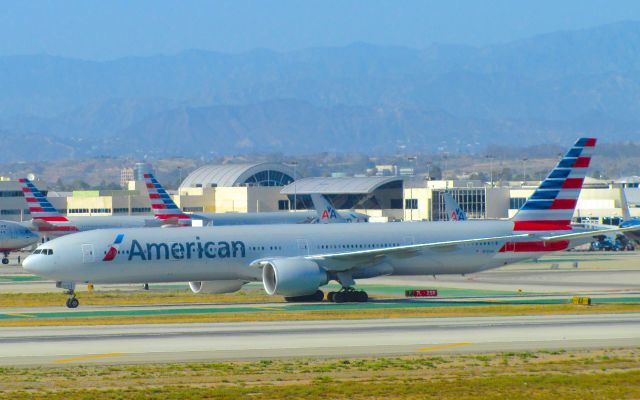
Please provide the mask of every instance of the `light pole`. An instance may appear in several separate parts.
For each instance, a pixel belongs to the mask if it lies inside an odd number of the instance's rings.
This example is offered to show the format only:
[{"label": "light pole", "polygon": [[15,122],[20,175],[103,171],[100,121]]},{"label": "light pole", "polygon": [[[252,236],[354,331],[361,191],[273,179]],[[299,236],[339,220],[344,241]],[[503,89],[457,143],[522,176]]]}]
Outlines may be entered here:
[{"label": "light pole", "polygon": [[490,155],[487,155],[486,158],[489,159],[490,163],[490,184],[492,188],[493,186],[493,159],[494,157]]},{"label": "light pole", "polygon": [[528,160],[529,159],[525,157],[522,161],[523,161],[523,177],[522,182],[523,180],[523,187],[526,182],[526,164]]},{"label": "light pole", "polygon": [[297,211],[297,167],[298,163],[297,161],[293,161],[289,164],[293,166],[294,170],[294,211]]},{"label": "light pole", "polygon": [[413,182],[415,175],[415,169],[417,157],[416,156],[412,156],[407,158],[408,160],[412,162],[413,165],[412,170],[410,188],[410,199],[409,203],[410,209],[410,220],[413,221],[413,199],[412,190]]}]

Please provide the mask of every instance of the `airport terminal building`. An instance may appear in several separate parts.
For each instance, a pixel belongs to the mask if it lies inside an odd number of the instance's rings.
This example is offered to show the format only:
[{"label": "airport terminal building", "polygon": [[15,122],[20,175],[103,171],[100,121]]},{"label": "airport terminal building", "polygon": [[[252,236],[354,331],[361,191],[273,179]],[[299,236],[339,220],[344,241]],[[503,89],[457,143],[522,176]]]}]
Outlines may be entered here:
[{"label": "airport terminal building", "polygon": [[[539,182],[505,182],[491,184],[470,180],[429,180],[419,176],[403,176],[307,177],[296,180],[296,171],[282,163],[245,164],[206,165],[195,170],[187,176],[173,196],[177,205],[187,213],[207,213],[293,211],[312,208],[310,193],[324,193],[337,209],[358,211],[370,215],[372,221],[380,222],[406,220],[420,220],[437,221],[445,218],[442,194],[449,191],[471,219],[494,219],[511,217],[533,192]],[[72,216],[145,215],[152,214],[144,181],[137,180],[129,181],[127,189],[104,191],[76,191],[69,193],[48,192],[48,184],[40,181],[35,183],[47,194],[53,205],[63,213]],[[622,215],[620,190],[624,189],[633,216],[640,216],[640,187],[640,177],[626,177],[615,181],[603,181],[587,178],[573,220],[584,222],[616,223]],[[18,181],[4,178],[0,182],[0,219],[19,221],[31,219]]]}]

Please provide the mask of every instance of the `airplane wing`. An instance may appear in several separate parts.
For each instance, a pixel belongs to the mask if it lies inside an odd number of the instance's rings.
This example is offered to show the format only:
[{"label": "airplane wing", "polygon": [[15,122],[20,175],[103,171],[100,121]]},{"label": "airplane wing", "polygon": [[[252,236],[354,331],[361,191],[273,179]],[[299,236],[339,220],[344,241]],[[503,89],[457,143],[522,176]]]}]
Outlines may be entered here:
[{"label": "airplane wing", "polygon": [[[494,241],[508,241],[508,240],[529,238],[534,235],[526,233],[522,234],[480,238],[446,241],[407,245],[382,248],[351,251],[347,252],[305,256],[303,258],[317,262],[323,268],[330,271],[344,271],[358,266],[371,264],[386,256],[400,256],[398,257],[413,255],[416,251],[429,250],[446,249],[461,245],[477,243],[482,243]],[[261,267],[272,259],[258,259],[251,263],[251,267]]]},{"label": "airplane wing", "polygon": [[550,241],[567,240],[586,237],[590,237],[609,234],[612,233],[622,233],[630,231],[640,231],[640,225],[634,225],[636,226],[618,227],[612,228],[571,233],[558,235],[548,236],[541,237],[540,239],[544,241]]}]

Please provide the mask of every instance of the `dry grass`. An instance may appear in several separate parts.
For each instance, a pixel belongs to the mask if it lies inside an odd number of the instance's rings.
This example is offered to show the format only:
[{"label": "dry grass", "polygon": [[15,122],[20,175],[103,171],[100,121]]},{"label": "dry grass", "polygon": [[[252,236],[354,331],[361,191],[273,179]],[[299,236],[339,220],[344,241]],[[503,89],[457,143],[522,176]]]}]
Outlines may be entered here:
[{"label": "dry grass", "polygon": [[267,311],[235,313],[181,314],[84,317],[72,318],[32,318],[0,320],[0,327],[35,326],[137,324],[168,323],[225,322],[277,321],[282,320],[325,320],[348,319],[391,318],[424,317],[479,316],[547,315],[560,314],[606,313],[635,312],[640,312],[640,304],[615,303],[590,306],[580,306],[568,304],[550,305],[499,305],[464,307],[439,307],[376,309],[343,309],[332,308],[324,310],[304,311]]},{"label": "dry grass", "polygon": [[[282,301],[282,297],[267,295],[264,291],[257,289],[246,289],[234,293],[224,294],[210,294],[202,293],[196,294],[186,290],[158,291],[98,291],[80,292],[78,295],[83,305],[141,305],[164,304],[223,303],[241,303]],[[28,307],[57,306],[64,305],[67,296],[62,292],[56,293],[8,293],[0,295],[0,307]]]},{"label": "dry grass", "polygon": [[149,399],[196,399],[211,398],[222,399],[255,398],[278,399],[352,399],[373,398],[396,399],[415,398],[464,399],[480,398],[485,399],[634,399],[640,397],[640,349],[609,349],[611,350],[508,353],[479,355],[417,356],[374,358],[267,360],[263,361],[103,366],[86,365],[69,367],[7,368],[0,369],[0,398],[69,399]]}]

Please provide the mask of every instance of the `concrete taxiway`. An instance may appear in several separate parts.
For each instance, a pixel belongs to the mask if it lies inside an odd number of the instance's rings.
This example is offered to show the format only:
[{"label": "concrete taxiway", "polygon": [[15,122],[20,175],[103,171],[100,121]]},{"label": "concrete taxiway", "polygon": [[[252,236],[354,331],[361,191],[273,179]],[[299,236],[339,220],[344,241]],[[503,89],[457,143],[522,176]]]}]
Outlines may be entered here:
[{"label": "concrete taxiway", "polygon": [[329,357],[358,356],[379,356],[399,354],[436,354],[454,352],[487,352],[640,346],[640,313],[546,316],[430,318],[322,321],[292,321],[237,323],[56,327],[0,328],[0,365],[67,365],[77,363],[108,363],[193,361],[315,356]]}]

